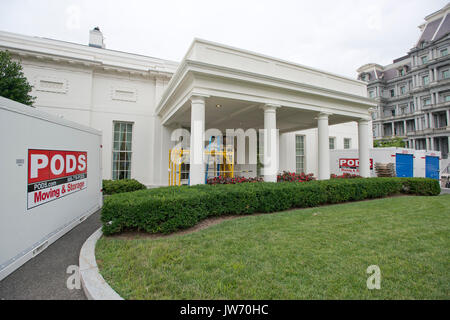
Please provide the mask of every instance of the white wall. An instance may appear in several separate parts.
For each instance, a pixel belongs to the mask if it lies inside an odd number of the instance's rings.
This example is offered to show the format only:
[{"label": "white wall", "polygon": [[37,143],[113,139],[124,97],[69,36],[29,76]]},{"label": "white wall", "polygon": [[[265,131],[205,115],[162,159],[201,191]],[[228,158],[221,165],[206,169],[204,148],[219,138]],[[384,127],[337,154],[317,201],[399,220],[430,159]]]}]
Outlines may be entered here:
[{"label": "white wall", "polygon": [[[162,167],[157,167],[155,163],[159,161],[162,146],[167,145],[160,140],[161,136],[155,132],[162,130],[154,111],[161,95],[168,83],[168,78],[162,79],[137,75],[132,76],[128,73],[121,73],[112,71],[96,70],[85,67],[76,67],[66,64],[54,63],[22,58],[22,63],[25,75],[33,86],[32,95],[37,97],[35,104],[37,109],[52,113],[69,120],[93,127],[103,132],[103,153],[102,157],[103,165],[103,179],[112,179],[112,156],[113,122],[119,121],[133,122],[131,176],[147,185],[159,185],[164,181],[164,174],[161,174]],[[59,87],[47,89],[40,88],[41,80],[48,81],[54,81]],[[117,90],[124,90],[135,93],[129,100],[124,99],[116,94]],[[64,90],[60,90],[60,83],[63,83]]]}]

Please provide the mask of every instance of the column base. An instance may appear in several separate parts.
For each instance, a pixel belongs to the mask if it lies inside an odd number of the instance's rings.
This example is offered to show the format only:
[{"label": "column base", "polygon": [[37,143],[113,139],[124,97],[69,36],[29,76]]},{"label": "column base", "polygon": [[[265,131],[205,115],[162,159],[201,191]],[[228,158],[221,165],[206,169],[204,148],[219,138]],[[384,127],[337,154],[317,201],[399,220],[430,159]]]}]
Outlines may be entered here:
[{"label": "column base", "polygon": [[277,175],[264,175],[263,180],[264,178],[264,182],[277,182]]}]

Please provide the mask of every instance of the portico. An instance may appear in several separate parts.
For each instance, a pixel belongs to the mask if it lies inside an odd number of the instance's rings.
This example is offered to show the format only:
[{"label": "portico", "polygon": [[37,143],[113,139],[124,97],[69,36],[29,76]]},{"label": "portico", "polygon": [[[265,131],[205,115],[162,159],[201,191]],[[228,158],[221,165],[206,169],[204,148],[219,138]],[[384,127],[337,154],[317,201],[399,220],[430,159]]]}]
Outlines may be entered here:
[{"label": "portico", "polygon": [[[156,111],[161,121],[161,125],[167,128],[184,128],[190,131],[190,185],[205,183],[204,147],[208,139],[206,130],[217,129],[225,134],[226,129],[263,130],[263,164],[262,172],[265,181],[274,182],[279,171],[279,162],[283,154],[279,144],[279,135],[305,129],[318,128],[318,179],[330,179],[329,138],[329,125],[358,121],[358,142],[361,176],[369,177],[369,109],[377,105],[366,97],[366,83],[281,60],[215,43],[197,39],[192,44],[164,93]],[[167,141],[167,149],[174,145],[175,141]]]}]

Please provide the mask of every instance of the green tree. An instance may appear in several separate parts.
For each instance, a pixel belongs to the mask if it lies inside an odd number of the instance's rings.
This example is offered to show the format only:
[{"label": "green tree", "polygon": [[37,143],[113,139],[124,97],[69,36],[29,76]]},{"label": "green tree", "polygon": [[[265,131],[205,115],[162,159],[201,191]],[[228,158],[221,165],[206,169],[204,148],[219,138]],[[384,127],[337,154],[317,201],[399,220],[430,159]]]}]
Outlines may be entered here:
[{"label": "green tree", "polygon": [[5,51],[0,51],[0,96],[31,106],[36,98],[29,94],[32,90],[32,86],[28,82],[22,71],[22,67],[19,63],[12,60],[9,52]]},{"label": "green tree", "polygon": [[398,147],[402,148],[405,147],[406,143],[400,138],[391,138],[393,139],[390,139],[374,140],[374,143],[373,141],[374,148],[391,147]]}]

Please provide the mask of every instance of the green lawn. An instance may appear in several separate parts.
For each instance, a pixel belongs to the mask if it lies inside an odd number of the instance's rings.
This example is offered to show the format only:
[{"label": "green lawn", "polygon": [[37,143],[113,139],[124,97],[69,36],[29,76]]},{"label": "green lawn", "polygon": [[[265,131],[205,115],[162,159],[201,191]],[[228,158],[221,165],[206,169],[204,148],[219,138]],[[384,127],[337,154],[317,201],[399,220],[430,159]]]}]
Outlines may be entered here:
[{"label": "green lawn", "polygon": [[[109,284],[125,299],[450,299],[450,195],[433,197],[406,196],[305,209],[233,219],[194,233],[165,238],[127,240],[115,238],[103,238],[97,243],[96,254],[102,274]],[[368,290],[366,284],[368,276],[365,271],[369,265],[378,265],[381,270],[381,290]]]}]

